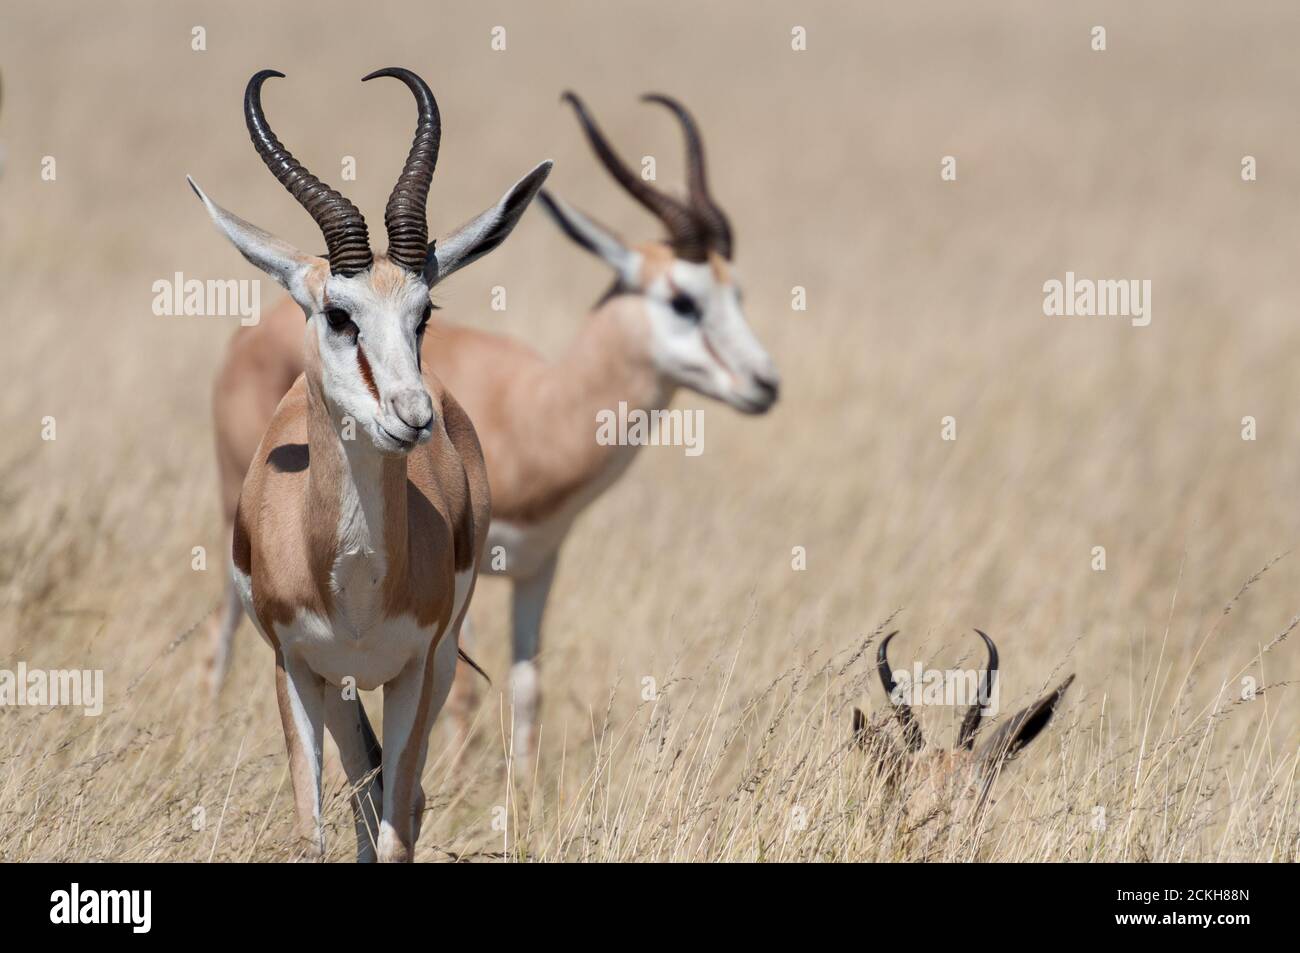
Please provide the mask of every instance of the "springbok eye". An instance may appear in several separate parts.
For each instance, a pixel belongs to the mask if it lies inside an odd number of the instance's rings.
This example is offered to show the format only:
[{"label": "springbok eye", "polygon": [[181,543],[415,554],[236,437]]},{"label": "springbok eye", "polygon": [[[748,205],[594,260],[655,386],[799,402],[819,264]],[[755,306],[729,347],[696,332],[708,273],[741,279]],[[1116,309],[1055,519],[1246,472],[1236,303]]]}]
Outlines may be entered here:
[{"label": "springbok eye", "polygon": [[342,332],[350,329],[356,329],[348,312],[340,308],[336,308],[332,307],[327,309],[325,313],[327,321],[331,329],[336,332]]},{"label": "springbok eye", "polygon": [[670,304],[674,311],[679,315],[693,320],[697,320],[701,317],[694,299],[688,295],[679,292],[671,299]]},{"label": "springbok eye", "polygon": [[425,331],[431,316],[432,308],[431,303],[426,303],[419,322],[416,329],[417,336],[422,335]]}]

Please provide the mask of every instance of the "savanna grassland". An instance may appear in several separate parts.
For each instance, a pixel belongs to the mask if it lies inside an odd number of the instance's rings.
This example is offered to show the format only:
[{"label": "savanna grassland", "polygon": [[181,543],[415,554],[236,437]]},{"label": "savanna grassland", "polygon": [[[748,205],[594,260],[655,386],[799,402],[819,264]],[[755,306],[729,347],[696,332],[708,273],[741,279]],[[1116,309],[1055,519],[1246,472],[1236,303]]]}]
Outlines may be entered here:
[{"label": "savanna grassland", "polygon": [[[320,236],[249,146],[240,109],[244,82],[259,67],[288,73],[266,92],[267,112],[285,144],[377,221],[413,128],[410,100],[357,80],[382,65],[416,68],[438,93],[445,134],[429,206],[435,234],[474,214],[539,158],[554,157],[553,189],[629,237],[651,238],[658,227],[599,171],[558,94],[577,89],[627,156],[656,155],[661,183],[680,182],[680,141],[670,118],[636,100],[651,89],[682,97],[703,123],[717,196],[731,214],[748,318],[783,372],[782,402],[760,419],[681,393],[675,406],[705,409],[705,453],[652,447],[580,521],[564,550],[544,629],[542,747],[535,773],[507,767],[508,587],[484,579],[473,604],[478,659],[491,676],[464,750],[438,725],[424,780],[429,799],[419,860],[1297,860],[1300,829],[1296,752],[1300,737],[1300,243],[1300,12],[1292,4],[1108,3],[720,4],[440,3],[310,4],[52,2],[0,11],[0,316],[0,667],[103,669],[107,698],[100,718],[64,709],[0,707],[0,860],[284,860],[298,856],[270,651],[245,623],[219,712],[205,704],[206,625],[222,584],[209,385],[237,317],[161,317],[152,311],[155,280],[259,277],[216,233],[184,181],[190,172],[217,202],[308,249]],[[1072,671],[1077,677],[1050,729],[1003,773],[981,824],[919,816],[883,787],[850,740],[852,706],[880,714],[886,702],[871,665],[877,638],[895,627],[894,662],[946,668],[978,663],[974,625],[998,639],[1006,711],[1030,701]],[[439,289],[444,315],[560,353],[608,277],[534,209],[502,249]],[[1043,282],[1066,275],[1152,280],[1152,320],[1043,316]],[[327,752],[328,859],[352,859],[351,821],[343,773]],[[948,744],[961,713],[941,706],[921,713],[928,735]],[[356,157],[357,181],[339,181],[340,156]],[[1107,51],[1090,50],[1092,25],[1107,26]],[[792,26],[807,28],[807,51],[790,50]],[[508,288],[506,311],[488,307],[493,286]],[[1242,181],[1244,155],[1257,158],[1258,181]],[[939,179],[945,155],[956,157],[957,181]],[[507,50],[489,47],[495,25],[507,27]],[[806,288],[807,310],[791,310],[793,287]],[[193,26],[205,27],[206,51],[191,50]]]}]

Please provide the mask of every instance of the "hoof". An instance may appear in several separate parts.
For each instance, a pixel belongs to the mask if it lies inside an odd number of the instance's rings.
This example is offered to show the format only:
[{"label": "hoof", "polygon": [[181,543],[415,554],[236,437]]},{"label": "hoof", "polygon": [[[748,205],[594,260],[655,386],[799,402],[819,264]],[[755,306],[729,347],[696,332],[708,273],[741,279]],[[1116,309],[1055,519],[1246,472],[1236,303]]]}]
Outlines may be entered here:
[{"label": "hoof", "polygon": [[299,835],[298,846],[302,853],[302,860],[306,862],[321,862],[324,858],[324,837],[323,830],[319,830],[310,834]]},{"label": "hoof", "polygon": [[404,844],[396,832],[386,821],[381,828],[378,846],[378,860],[382,863],[410,863],[413,858],[413,850],[412,845]]}]

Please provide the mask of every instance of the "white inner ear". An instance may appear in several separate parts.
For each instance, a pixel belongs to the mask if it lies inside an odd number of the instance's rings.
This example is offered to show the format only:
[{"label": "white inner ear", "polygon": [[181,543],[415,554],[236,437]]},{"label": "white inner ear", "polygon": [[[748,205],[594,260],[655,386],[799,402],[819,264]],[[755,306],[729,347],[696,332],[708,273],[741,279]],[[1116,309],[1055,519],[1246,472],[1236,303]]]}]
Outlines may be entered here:
[{"label": "white inner ear", "polygon": [[505,192],[496,204],[433,245],[430,253],[433,260],[426,262],[425,274],[430,286],[435,285],[456,271],[497,248],[511,233],[541,187],[552,167],[551,160],[544,160],[516,182]]},{"label": "white inner ear", "polygon": [[631,288],[635,288],[639,282],[642,269],[644,256],[640,252],[630,249],[624,248],[622,255],[617,263],[609,258],[604,259],[618,272],[621,283]]},{"label": "white inner ear", "polygon": [[641,268],[643,255],[629,248],[614,234],[548,191],[542,193],[544,205],[569,237],[602,259],[616,271],[624,284],[635,287]]},{"label": "white inner ear", "polygon": [[214,223],[249,262],[277,281],[310,314],[320,311],[323,304],[324,279],[328,274],[328,263],[322,258],[305,254],[289,244],[226,210],[211,200],[188,175],[187,180],[204,205]]}]

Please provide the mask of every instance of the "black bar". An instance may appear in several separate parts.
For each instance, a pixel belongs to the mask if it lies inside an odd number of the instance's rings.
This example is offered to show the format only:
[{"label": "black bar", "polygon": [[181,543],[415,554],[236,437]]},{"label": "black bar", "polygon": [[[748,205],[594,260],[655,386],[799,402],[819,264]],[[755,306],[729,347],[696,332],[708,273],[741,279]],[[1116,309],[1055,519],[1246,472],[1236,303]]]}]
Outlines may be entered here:
[{"label": "black bar", "polygon": [[[790,925],[828,915],[846,925],[845,912],[855,911],[869,922],[892,924],[895,938],[925,933],[956,938],[978,921],[1026,935],[1078,938],[1135,934],[1224,943],[1274,933],[1295,923],[1293,865],[853,865],[800,867],[728,865],[715,867],[633,865],[597,871],[577,866],[546,870],[540,886],[536,865],[433,864],[423,869],[378,870],[346,865],[7,865],[0,867],[0,908],[5,911],[6,940],[76,934],[78,939],[113,935],[127,942],[199,937],[206,941],[276,938],[337,940],[382,923],[408,924],[434,943],[441,919],[481,924],[490,936],[495,928],[535,931],[533,941],[554,930],[631,929],[628,917],[643,918],[653,933],[686,919],[731,940],[752,931],[762,935],[773,919]],[[148,932],[141,932],[144,894],[120,910],[137,912],[136,923],[78,924],[51,922],[65,912],[74,882],[83,905],[99,906],[99,891],[148,891]]]}]

